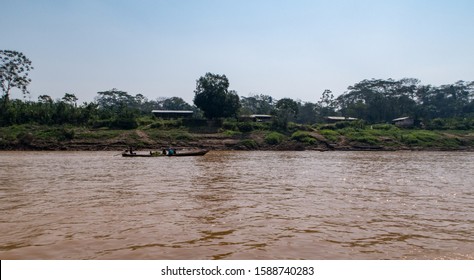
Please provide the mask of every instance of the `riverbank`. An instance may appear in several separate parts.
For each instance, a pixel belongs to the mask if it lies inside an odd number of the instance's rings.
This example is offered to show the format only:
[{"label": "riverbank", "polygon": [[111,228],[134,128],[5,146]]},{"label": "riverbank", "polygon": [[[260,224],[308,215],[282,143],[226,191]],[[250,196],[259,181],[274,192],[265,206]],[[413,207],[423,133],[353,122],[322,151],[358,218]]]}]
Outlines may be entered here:
[{"label": "riverbank", "polygon": [[181,147],[204,148],[214,150],[318,150],[322,151],[337,150],[433,150],[474,151],[474,131],[435,131],[416,129],[401,129],[391,125],[379,125],[359,127],[348,127],[338,128],[334,126],[324,126],[316,127],[297,125],[291,126],[286,132],[270,130],[260,124],[251,124],[246,126],[210,128],[165,127],[155,128],[151,126],[145,126],[132,130],[94,129],[82,127],[25,125],[5,127],[0,127],[0,150],[61,150],[82,151],[123,150],[131,146],[136,149],[155,150],[164,147]]}]

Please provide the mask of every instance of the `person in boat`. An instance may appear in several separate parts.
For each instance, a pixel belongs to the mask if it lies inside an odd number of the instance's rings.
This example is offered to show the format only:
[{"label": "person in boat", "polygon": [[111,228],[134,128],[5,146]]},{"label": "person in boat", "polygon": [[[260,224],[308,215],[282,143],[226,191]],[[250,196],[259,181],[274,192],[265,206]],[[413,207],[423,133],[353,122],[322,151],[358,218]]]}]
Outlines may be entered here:
[{"label": "person in boat", "polygon": [[168,151],[168,155],[173,156],[171,155],[175,155],[175,150],[171,148],[169,148]]},{"label": "person in boat", "polygon": [[129,154],[133,155],[137,153],[133,152],[133,148],[130,146],[128,151],[129,153]]}]

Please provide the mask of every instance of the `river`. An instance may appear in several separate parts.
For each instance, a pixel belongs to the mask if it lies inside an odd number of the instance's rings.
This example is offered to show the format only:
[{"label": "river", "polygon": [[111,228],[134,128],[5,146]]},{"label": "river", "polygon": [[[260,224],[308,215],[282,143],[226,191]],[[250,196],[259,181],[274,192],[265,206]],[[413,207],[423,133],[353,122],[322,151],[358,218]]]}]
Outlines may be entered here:
[{"label": "river", "polygon": [[123,158],[115,152],[0,152],[0,259],[317,259],[474,259],[474,153],[445,152],[273,152],[211,151],[206,156],[178,158]]}]

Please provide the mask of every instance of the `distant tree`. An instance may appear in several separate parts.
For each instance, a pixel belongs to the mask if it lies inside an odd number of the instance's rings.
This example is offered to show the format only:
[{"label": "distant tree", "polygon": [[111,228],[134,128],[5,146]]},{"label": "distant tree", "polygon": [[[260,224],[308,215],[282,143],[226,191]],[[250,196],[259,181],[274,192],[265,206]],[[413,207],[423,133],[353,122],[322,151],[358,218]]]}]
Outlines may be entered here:
[{"label": "distant tree", "polygon": [[270,114],[274,108],[275,104],[274,105],[274,100],[271,96],[267,95],[259,94],[254,94],[247,97],[241,97],[241,110],[243,114]]},{"label": "distant tree", "polygon": [[290,118],[296,118],[296,117],[298,113],[298,103],[292,99],[290,98],[283,98],[278,101],[275,106],[276,110],[274,112],[273,125],[278,128],[281,129],[286,129]]},{"label": "distant tree", "polygon": [[402,79],[397,81],[392,79],[383,80],[381,79],[374,79],[370,80],[365,80],[348,87],[348,92],[338,97],[337,100],[341,115],[354,117],[366,120],[370,123],[385,122],[391,121],[394,118],[407,115],[413,115],[415,110],[415,102],[413,98],[417,89],[418,80],[414,79]]},{"label": "distant tree", "polygon": [[50,97],[52,96],[46,95],[40,95],[38,98],[38,102],[43,103],[52,103],[53,101],[54,100]]},{"label": "distant tree", "polygon": [[229,90],[229,81],[225,75],[222,75],[207,73],[197,80],[194,100],[194,104],[203,111],[206,118],[211,119],[226,117],[235,117],[240,107],[240,101],[239,97],[235,91]]},{"label": "distant tree", "polygon": [[135,107],[135,98],[124,91],[119,90],[115,88],[106,91],[98,92],[98,96],[95,99],[99,107],[103,109],[115,109],[120,108],[126,106],[131,107]]},{"label": "distant tree", "polygon": [[32,80],[28,77],[29,71],[33,69],[31,61],[22,53],[20,52],[8,50],[0,50],[0,81],[2,93],[2,97],[5,104],[9,101],[11,91],[13,88],[17,88],[21,90],[24,95],[29,94],[27,87]]},{"label": "distant tree", "polygon": [[308,124],[313,124],[317,122],[317,117],[319,110],[319,106],[316,104],[309,102],[298,102],[298,113],[296,117],[296,121],[299,123]]},{"label": "distant tree", "polygon": [[98,105],[99,118],[104,120],[108,120],[111,122],[107,126],[114,128],[131,129],[137,127],[136,117],[140,116],[139,115],[139,111],[135,97],[130,95],[126,92],[114,88],[108,91],[98,92],[98,97],[96,97],[97,107]]},{"label": "distant tree", "polygon": [[172,97],[170,98],[162,98],[159,102],[160,108],[166,110],[193,110],[193,107],[181,98],[179,97]]},{"label": "distant tree", "polygon": [[65,102],[71,105],[77,106],[77,102],[78,98],[73,94],[67,93],[65,93],[64,97],[61,99]]},{"label": "distant tree", "polygon": [[331,90],[327,89],[322,93],[322,95],[319,102],[318,100],[319,114],[319,120],[322,121],[325,117],[333,115],[337,114],[336,113],[336,111],[337,103]]}]

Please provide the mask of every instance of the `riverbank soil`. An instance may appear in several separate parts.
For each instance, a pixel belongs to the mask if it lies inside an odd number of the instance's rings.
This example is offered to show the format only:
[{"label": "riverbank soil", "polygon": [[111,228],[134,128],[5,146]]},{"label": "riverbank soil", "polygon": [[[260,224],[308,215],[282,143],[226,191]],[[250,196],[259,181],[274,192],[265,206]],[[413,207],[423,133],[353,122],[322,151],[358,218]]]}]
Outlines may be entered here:
[{"label": "riverbank soil", "polygon": [[248,126],[245,130],[220,128],[212,129],[199,129],[183,127],[157,128],[147,126],[131,130],[117,130],[104,128],[94,129],[83,127],[61,126],[18,125],[0,128],[0,150],[69,150],[78,151],[123,150],[129,147],[137,149],[152,150],[159,149],[163,147],[204,148],[214,150],[319,150],[324,151],[337,150],[445,150],[474,151],[474,131],[438,131],[415,129],[401,129],[388,125],[378,129],[372,127],[356,128],[348,127],[341,129],[316,128],[309,126],[296,125],[283,132],[269,129],[261,125]]}]

